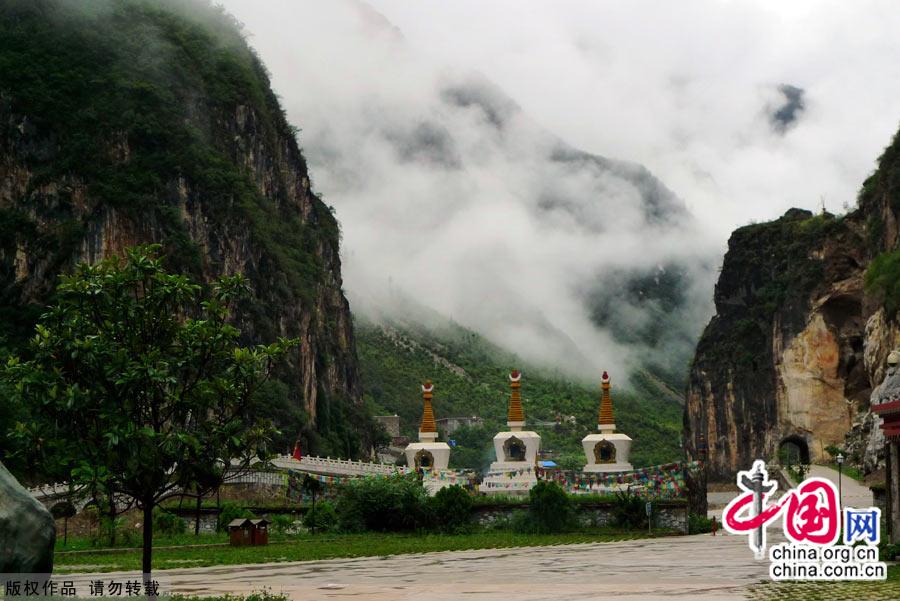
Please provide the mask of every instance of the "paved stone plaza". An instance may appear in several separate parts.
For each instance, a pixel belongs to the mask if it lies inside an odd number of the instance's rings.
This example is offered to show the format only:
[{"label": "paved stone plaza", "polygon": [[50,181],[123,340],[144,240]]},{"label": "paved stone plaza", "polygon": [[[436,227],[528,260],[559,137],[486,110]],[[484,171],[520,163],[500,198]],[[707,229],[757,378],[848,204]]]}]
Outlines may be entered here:
[{"label": "paved stone plaza", "polygon": [[[611,599],[615,598],[658,599],[681,595],[685,598],[722,599],[742,598],[749,585],[767,579],[768,562],[754,562],[745,537],[721,536],[701,535],[612,543],[435,553],[386,557],[172,570],[158,573],[166,591],[188,594],[206,594],[255,591],[265,587],[275,592],[284,591],[296,600],[347,599],[387,600],[514,599],[524,601],[543,599]],[[91,575],[78,575],[76,579],[85,583]]]}]

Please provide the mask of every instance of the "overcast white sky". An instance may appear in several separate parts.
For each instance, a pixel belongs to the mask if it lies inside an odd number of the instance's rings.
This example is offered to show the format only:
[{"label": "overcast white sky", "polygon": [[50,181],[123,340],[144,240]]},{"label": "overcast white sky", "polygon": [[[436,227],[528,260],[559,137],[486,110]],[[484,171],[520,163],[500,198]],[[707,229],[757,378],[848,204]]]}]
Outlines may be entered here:
[{"label": "overcast white sky", "polygon": [[[401,31],[411,51],[439,64],[480,71],[503,88],[531,117],[572,144],[593,153],[640,162],[649,168],[722,236],[751,220],[769,220],[793,205],[815,209],[823,196],[828,209],[840,213],[843,202],[853,202],[862,180],[900,123],[900,8],[895,1],[724,1],[706,0],[603,2],[595,1],[372,0],[368,2]],[[273,66],[276,88],[292,75],[279,68],[266,37],[269,27],[296,26],[298,39],[312,35],[317,46],[340,45],[348,27],[319,17],[326,3],[315,0],[225,0],[224,5],[247,24],[253,43]],[[794,128],[782,137],[761,126],[766,105],[779,100],[773,86],[787,83],[805,89],[806,109]],[[303,21],[317,24],[317,32],[309,31]]]},{"label": "overcast white sky", "polygon": [[[518,338],[492,337],[510,347],[540,339],[540,326],[561,331],[586,355],[608,355],[609,339],[603,331],[583,335],[587,322],[573,283],[603,269],[652,265],[699,256],[720,256],[729,232],[739,225],[776,218],[791,206],[843,212],[900,124],[900,9],[895,1],[807,1],[739,2],[687,0],[654,2],[427,0],[225,0],[221,3],[246,25],[250,41],[266,63],[292,122],[302,128],[301,142],[310,161],[314,185],[336,209],[344,231],[345,282],[352,300],[370,296],[373,275],[408,283],[402,288],[440,311],[483,331],[518,299],[544,323]],[[681,198],[700,224],[681,238],[629,229],[629,219],[583,240],[538,226],[514,209],[516,198],[528,198],[537,178],[554,179],[594,202],[597,188],[566,180],[521,149],[540,144],[540,128],[594,154],[641,163]],[[450,112],[438,102],[442,85],[480,72],[522,108],[523,124],[502,140],[466,115]],[[384,137],[407,135],[406,121],[437,123],[454,134],[454,150],[463,155],[461,171],[441,169],[397,156]],[[776,127],[771,116],[788,101],[779,85],[802,89],[802,104],[787,127]],[[484,267],[486,257],[502,259],[508,267],[502,274]],[[711,299],[711,281],[703,281],[700,297]],[[697,324],[710,317],[706,305]]]}]

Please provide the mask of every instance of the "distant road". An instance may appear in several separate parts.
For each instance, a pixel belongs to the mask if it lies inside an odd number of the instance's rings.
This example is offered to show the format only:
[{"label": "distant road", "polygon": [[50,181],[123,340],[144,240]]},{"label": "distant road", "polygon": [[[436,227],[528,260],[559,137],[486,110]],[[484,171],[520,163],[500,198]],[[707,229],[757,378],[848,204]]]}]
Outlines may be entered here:
[{"label": "distant road", "polygon": [[[842,475],[841,479],[842,497],[842,505],[856,508],[873,506],[873,496],[871,490],[847,475]],[[811,465],[809,476],[821,477],[832,481],[837,487],[838,483],[838,471],[829,467],[820,465]]]}]

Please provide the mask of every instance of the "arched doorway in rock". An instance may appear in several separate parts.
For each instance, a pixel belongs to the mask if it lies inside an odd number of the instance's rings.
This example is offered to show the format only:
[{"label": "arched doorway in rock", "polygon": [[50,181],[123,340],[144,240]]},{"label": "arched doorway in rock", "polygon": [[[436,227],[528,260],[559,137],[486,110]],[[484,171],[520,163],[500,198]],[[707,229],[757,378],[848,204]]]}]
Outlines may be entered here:
[{"label": "arched doorway in rock", "polygon": [[798,435],[792,435],[784,438],[779,444],[778,451],[778,459],[780,464],[787,467],[797,465],[808,465],[810,462],[810,456],[808,444],[804,438]]},{"label": "arched doorway in rock", "polygon": [[594,450],[594,454],[596,463],[601,464],[616,463],[616,450],[613,444],[606,440],[602,440],[595,445]]},{"label": "arched doorway in rock", "polygon": [[506,461],[525,461],[526,457],[526,448],[524,442],[514,436],[513,436],[504,443],[504,453]]}]

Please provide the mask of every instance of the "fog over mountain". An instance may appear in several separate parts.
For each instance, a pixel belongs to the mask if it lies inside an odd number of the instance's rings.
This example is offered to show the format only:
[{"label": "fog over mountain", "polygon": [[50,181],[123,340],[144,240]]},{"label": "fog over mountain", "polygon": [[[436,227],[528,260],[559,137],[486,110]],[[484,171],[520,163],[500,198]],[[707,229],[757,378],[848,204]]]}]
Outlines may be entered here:
[{"label": "fog over mountain", "polygon": [[[228,0],[222,4],[245,23],[249,39],[267,65],[291,121],[302,128],[300,137],[315,183],[342,223],[345,284],[354,311],[397,312],[395,298],[409,297],[480,332],[526,358],[593,378],[597,369],[621,370],[651,361],[683,371],[696,336],[711,313],[712,282],[728,230],[750,218],[769,218],[790,205],[815,207],[823,196],[832,210],[849,201],[886,136],[896,125],[896,115],[887,118],[888,83],[859,101],[876,133],[853,137],[833,105],[835,76],[810,56],[839,25],[842,9],[828,8],[817,22],[795,7],[779,21],[771,18],[776,5],[758,9],[746,4],[687,3],[678,7],[581,3],[438,3],[270,1]],[[786,52],[777,60],[753,35]],[[713,16],[697,26],[689,20],[702,8]],[[855,57],[866,45],[849,40],[845,52]],[[874,23],[864,38],[881,35],[885,25]],[[808,26],[801,35],[790,28],[803,22]]]}]

